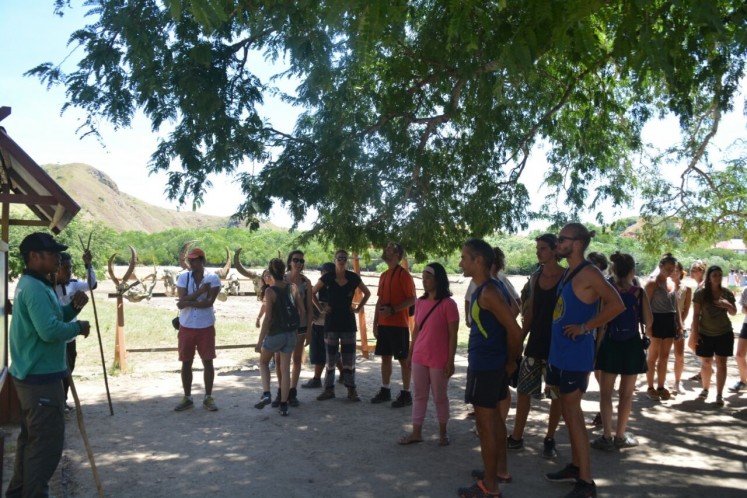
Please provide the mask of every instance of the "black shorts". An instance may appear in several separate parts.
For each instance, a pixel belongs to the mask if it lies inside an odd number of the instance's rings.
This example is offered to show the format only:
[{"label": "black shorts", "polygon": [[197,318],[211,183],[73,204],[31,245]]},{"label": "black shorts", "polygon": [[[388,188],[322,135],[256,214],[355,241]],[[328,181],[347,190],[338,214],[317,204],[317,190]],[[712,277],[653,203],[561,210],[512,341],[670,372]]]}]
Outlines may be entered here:
[{"label": "black shorts", "polygon": [[312,327],[312,336],[309,345],[309,360],[312,365],[326,365],[326,348],[324,338],[324,326],[313,324]]},{"label": "black shorts", "polygon": [[652,336],[655,338],[663,339],[674,338],[677,336],[677,328],[676,313],[653,313]]},{"label": "black shorts", "polygon": [[551,393],[551,398],[556,399],[558,394],[569,394],[579,390],[584,394],[588,388],[589,372],[563,370],[548,364],[546,376],[546,383]]},{"label": "black shorts", "polygon": [[731,332],[717,336],[706,336],[702,334],[699,335],[699,340],[696,346],[696,355],[699,357],[707,357],[709,358],[715,355],[722,357],[729,357],[733,356],[734,342],[734,335],[732,331]]},{"label": "black shorts", "polygon": [[507,398],[508,386],[505,369],[488,371],[475,371],[467,369],[467,384],[465,394],[465,402],[478,407],[495,409],[500,401]]},{"label": "black shorts", "polygon": [[375,355],[380,356],[392,356],[398,360],[404,360],[408,358],[409,354],[410,333],[408,327],[378,326],[378,335],[375,350]]},{"label": "black shorts", "polygon": [[739,339],[747,339],[747,322],[744,322],[741,331],[739,335]]}]

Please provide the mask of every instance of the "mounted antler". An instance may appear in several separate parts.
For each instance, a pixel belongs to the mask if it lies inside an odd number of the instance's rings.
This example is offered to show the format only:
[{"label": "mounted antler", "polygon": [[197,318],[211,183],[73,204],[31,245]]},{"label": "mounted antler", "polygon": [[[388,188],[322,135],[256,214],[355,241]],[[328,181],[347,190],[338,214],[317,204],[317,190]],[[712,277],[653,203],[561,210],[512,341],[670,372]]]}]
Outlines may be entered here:
[{"label": "mounted antler", "polygon": [[229,272],[231,268],[230,253],[228,247],[225,248],[226,252],[226,261],[223,268],[219,270],[216,271],[216,274],[220,277],[218,278],[224,279],[227,277]]},{"label": "mounted antler", "polygon": [[186,255],[190,248],[198,240],[192,240],[184,243],[182,247],[179,252],[179,264],[182,269],[186,270],[190,269],[185,260]]},{"label": "mounted antler", "polygon": [[[130,287],[124,297],[133,302],[139,302],[145,299],[149,301],[152,295],[153,290],[156,284],[157,269],[154,266],[154,273],[147,275],[142,281],[135,275],[136,282]],[[147,283],[149,279],[151,282],[149,287]]]},{"label": "mounted antler", "polygon": [[112,265],[114,258],[118,255],[115,253],[109,258],[108,265],[108,269],[109,275],[116,287],[118,292],[123,293],[128,289],[128,282],[134,271],[137,260],[137,253],[133,246],[129,245],[131,253],[131,257],[128,268],[121,280],[115,276]]},{"label": "mounted antler", "polygon": [[261,286],[262,284],[261,280],[261,276],[254,272],[245,268],[242,264],[240,260],[240,254],[243,248],[239,248],[235,251],[234,258],[234,266],[239,273],[244,276],[252,280],[256,294],[259,300]]}]

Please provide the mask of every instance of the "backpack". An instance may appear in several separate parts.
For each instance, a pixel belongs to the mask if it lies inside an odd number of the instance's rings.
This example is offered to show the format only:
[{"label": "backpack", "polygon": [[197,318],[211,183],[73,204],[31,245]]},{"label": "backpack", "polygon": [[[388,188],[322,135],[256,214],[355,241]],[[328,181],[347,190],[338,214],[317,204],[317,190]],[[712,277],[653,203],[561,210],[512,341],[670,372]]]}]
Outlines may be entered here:
[{"label": "backpack", "polygon": [[625,305],[625,310],[607,324],[606,336],[615,341],[623,341],[628,340],[634,337],[638,334],[638,326],[641,321],[642,295],[642,288],[634,286],[622,293],[616,285],[615,288],[620,295]]},{"label": "backpack", "polygon": [[289,283],[284,289],[273,285],[276,296],[276,301],[275,305],[278,310],[278,320],[277,329],[285,332],[292,331],[296,331],[300,325],[300,318],[291,291],[291,286]]}]

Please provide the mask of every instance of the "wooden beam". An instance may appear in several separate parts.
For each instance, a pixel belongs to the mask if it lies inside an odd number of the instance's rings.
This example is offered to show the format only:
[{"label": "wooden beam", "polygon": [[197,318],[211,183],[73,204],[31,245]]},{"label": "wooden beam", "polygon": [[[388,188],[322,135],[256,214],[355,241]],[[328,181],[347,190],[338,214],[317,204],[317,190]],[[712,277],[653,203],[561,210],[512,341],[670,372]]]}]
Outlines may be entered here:
[{"label": "wooden beam", "polygon": [[46,221],[42,220],[33,220],[20,219],[16,220],[9,220],[9,225],[16,226],[42,226],[46,227],[50,224]]},{"label": "wooden beam", "polygon": [[0,122],[11,114],[11,108],[6,106],[2,106],[1,108],[0,106]]},{"label": "wooden beam", "polygon": [[0,194],[0,202],[6,202],[16,204],[28,204],[51,205],[57,204],[57,199],[53,196],[48,195],[26,194],[17,194],[4,192]]}]

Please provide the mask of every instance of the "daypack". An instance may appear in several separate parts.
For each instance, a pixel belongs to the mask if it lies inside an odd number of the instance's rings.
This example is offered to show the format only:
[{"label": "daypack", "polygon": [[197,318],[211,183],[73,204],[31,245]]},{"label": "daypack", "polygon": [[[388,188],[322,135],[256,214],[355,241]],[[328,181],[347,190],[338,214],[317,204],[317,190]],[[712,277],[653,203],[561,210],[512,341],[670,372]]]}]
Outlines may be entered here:
[{"label": "daypack", "polygon": [[638,334],[638,328],[641,321],[642,297],[643,290],[639,287],[633,286],[623,293],[616,285],[615,288],[620,295],[625,305],[625,310],[607,324],[606,334],[612,341],[623,341],[628,340],[634,337]]},{"label": "daypack", "polygon": [[290,283],[283,288],[277,286],[273,286],[276,296],[276,304],[278,311],[278,320],[277,329],[286,332],[293,331],[297,331],[300,325],[300,317],[292,296]]}]

